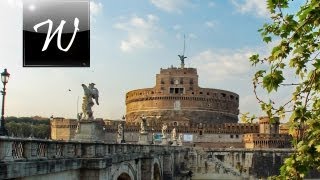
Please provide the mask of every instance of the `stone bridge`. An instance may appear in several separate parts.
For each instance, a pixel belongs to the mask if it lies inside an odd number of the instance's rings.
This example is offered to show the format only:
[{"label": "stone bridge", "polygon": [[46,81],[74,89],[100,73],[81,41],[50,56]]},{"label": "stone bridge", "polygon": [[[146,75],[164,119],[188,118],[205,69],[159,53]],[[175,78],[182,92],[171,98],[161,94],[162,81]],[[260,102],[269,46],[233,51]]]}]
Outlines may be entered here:
[{"label": "stone bridge", "polygon": [[168,180],[175,179],[179,180],[190,179],[187,172],[192,171],[193,175],[192,179],[250,179],[265,178],[279,173],[279,169],[285,157],[292,153],[292,149],[262,149],[226,148],[206,149],[194,147],[190,147],[162,145],[117,144],[100,142],[66,141],[57,141],[26,138],[22,138],[0,137],[0,179],[44,179],[48,180],[59,179],[84,179],[94,180],[98,179],[117,180]]},{"label": "stone bridge", "polygon": [[[191,171],[194,172],[195,177],[191,179],[207,179],[207,177],[216,177],[213,179],[255,179],[266,178],[270,176],[277,175],[279,174],[279,170],[285,158],[289,156],[293,151],[293,149],[262,149],[228,148],[211,148],[207,149],[199,148],[194,148],[189,150],[188,157],[189,159],[188,166]],[[223,175],[229,175],[227,176],[221,176]]]},{"label": "stone bridge", "polygon": [[13,178],[20,179],[88,179],[93,180],[97,179],[120,180],[158,180],[163,179],[167,180],[174,179],[187,179],[186,170],[185,159],[187,159],[187,149],[179,146],[140,145],[136,144],[114,144],[99,142],[56,141],[49,140],[13,138],[7,137],[0,137],[0,179],[9,179]]}]

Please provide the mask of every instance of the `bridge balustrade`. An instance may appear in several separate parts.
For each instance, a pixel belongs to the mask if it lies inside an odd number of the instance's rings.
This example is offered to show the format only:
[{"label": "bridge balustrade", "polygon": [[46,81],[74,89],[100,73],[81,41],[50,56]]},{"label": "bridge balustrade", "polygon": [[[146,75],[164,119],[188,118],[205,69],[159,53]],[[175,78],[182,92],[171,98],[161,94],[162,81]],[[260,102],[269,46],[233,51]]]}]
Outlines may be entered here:
[{"label": "bridge balustrade", "polygon": [[82,158],[103,157],[117,155],[137,153],[155,153],[160,154],[164,152],[180,150],[182,147],[151,145],[127,144],[117,144],[98,142],[90,142],[68,141],[57,141],[40,139],[30,138],[20,138],[4,137],[0,137],[0,161],[13,161],[36,160],[54,159],[69,158]]}]

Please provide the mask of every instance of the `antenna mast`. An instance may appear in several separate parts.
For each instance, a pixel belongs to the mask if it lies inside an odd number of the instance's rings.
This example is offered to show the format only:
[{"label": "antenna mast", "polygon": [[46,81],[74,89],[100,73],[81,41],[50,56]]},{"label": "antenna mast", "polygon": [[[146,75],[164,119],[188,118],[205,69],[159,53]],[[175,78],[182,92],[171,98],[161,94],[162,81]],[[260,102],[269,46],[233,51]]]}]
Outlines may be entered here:
[{"label": "antenna mast", "polygon": [[184,36],[184,40],[183,53],[183,57],[185,53],[185,33]]},{"label": "antenna mast", "polygon": [[184,68],[185,63],[184,65],[184,59],[188,58],[185,56],[184,57],[185,51],[185,33],[184,35],[184,42],[183,51],[182,55],[178,55],[180,59],[181,63],[181,68]]}]

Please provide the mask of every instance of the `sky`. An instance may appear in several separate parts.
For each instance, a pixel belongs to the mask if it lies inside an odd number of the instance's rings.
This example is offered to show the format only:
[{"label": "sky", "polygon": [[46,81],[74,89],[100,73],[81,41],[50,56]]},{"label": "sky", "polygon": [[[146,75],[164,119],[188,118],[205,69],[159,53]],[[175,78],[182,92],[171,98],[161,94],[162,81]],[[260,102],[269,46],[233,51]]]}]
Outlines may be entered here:
[{"label": "sky", "polygon": [[[91,0],[90,4],[91,22],[91,68],[22,68],[22,0],[0,0],[0,17],[1,21],[0,36],[0,67],[1,73],[5,67],[11,75],[8,83],[5,110],[5,116],[35,116],[76,118],[77,111],[81,112],[81,107],[83,92],[81,84],[95,83],[100,93],[100,105],[93,108],[95,118],[120,119],[125,112],[125,93],[135,89],[153,87],[155,83],[155,77],[161,68],[167,68],[171,66],[179,66],[180,62],[177,55],[182,53],[183,45],[183,36],[186,35],[186,66],[197,68],[199,76],[199,85],[202,87],[228,90],[238,93],[240,97],[240,113],[249,112],[259,115],[263,115],[253,93],[252,80],[254,70],[247,59],[254,53],[267,54],[272,46],[263,43],[257,30],[270,19],[265,2],[261,0],[121,0]],[[289,95],[284,91],[280,91],[277,100],[281,102]]]}]

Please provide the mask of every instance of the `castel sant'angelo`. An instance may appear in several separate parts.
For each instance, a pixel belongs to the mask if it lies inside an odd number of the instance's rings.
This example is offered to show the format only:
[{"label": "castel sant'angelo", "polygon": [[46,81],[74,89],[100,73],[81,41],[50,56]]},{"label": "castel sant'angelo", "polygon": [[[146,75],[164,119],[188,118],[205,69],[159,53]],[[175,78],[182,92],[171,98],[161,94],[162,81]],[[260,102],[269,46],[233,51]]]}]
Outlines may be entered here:
[{"label": "castel sant'angelo", "polygon": [[239,95],[233,92],[223,90],[199,87],[197,69],[193,68],[184,68],[184,63],[182,62],[180,67],[171,67],[167,69],[160,69],[160,73],[156,75],[156,85],[152,88],[139,89],[131,91],[126,94],[126,113],[127,121],[132,122],[139,121],[142,115],[149,116],[157,116],[164,120],[175,121],[179,126],[179,122],[212,124],[223,123],[238,123],[239,105]]},{"label": "castel sant'angelo", "polygon": [[[191,146],[214,147],[220,147],[273,148],[286,147],[290,146],[290,138],[285,127],[280,125],[279,122],[271,123],[267,117],[261,117],[257,123],[238,123],[239,105],[239,95],[233,92],[217,89],[199,87],[197,69],[189,67],[185,67],[184,60],[187,57],[179,55],[181,63],[180,67],[172,67],[165,69],[160,68],[160,73],[156,75],[156,83],[154,87],[134,90],[127,92],[125,96],[126,110],[126,121],[124,127],[124,136],[126,143],[138,143],[141,126],[142,117],[146,119],[149,143],[160,144],[161,139],[154,138],[164,132],[162,128],[165,124],[167,127],[165,131],[170,137],[170,133],[174,130],[178,133],[181,141],[184,145]],[[70,140],[74,138],[77,131],[78,121],[75,119],[53,118],[51,121],[51,138],[61,140]],[[122,122],[118,120],[102,119],[95,119],[101,126],[102,131],[101,141],[119,143],[119,124]]]}]

